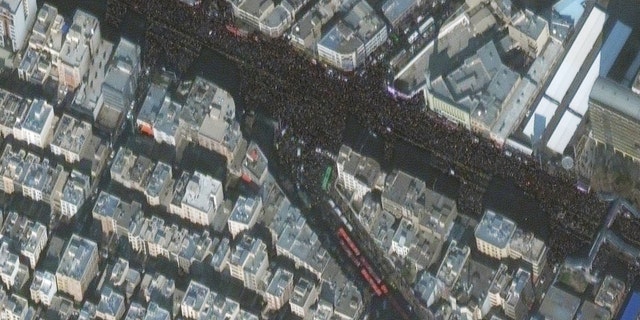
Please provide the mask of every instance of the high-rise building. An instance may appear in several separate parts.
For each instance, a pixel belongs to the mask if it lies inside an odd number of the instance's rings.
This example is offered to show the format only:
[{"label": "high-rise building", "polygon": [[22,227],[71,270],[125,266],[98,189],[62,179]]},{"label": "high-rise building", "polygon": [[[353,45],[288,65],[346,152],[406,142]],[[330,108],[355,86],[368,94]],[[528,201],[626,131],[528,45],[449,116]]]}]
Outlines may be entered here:
[{"label": "high-rise building", "polygon": [[126,114],[134,98],[138,79],[141,70],[140,55],[140,47],[127,39],[121,38],[119,43],[112,58],[102,86],[102,94],[103,104],[102,108],[110,108],[119,115]]},{"label": "high-rise building", "polygon": [[59,82],[71,89],[76,89],[81,83],[83,78],[88,72],[91,59],[96,56],[101,39],[101,33],[98,19],[94,16],[81,10],[77,10],[74,15],[72,24],[66,36],[59,55],[58,64]]},{"label": "high-rise building", "polygon": [[640,97],[621,85],[611,80],[601,77],[596,80],[592,89],[589,101],[589,114],[591,126],[591,136],[597,143],[612,147],[615,151],[632,158],[635,161],[640,161],[640,121]]},{"label": "high-rise building", "polygon": [[27,36],[35,20],[37,8],[36,0],[0,0],[0,46],[10,49],[13,53],[22,49],[26,41]]},{"label": "high-rise building", "polygon": [[71,238],[56,271],[56,283],[59,291],[66,293],[72,296],[77,303],[83,300],[84,294],[90,283],[96,275],[98,270],[98,248],[96,243],[90,240],[86,239],[74,234]]}]

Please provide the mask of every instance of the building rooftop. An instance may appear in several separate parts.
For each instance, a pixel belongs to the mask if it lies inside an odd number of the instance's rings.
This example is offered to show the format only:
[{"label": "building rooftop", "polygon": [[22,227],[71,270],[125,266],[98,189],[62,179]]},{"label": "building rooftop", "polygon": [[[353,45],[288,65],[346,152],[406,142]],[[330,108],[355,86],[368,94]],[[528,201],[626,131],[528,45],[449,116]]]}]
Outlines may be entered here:
[{"label": "building rooftop", "polygon": [[381,175],[382,171],[379,163],[372,158],[363,156],[355,151],[351,148],[345,145],[342,145],[339,152],[337,161],[338,165],[342,165],[345,173],[352,175],[366,185],[372,187],[376,185],[378,179]]},{"label": "building rooftop", "polygon": [[387,27],[366,1],[359,1],[351,8],[341,20],[326,33],[318,43],[318,45],[342,54],[351,54],[370,40],[382,30]]},{"label": "building rooftop", "polygon": [[47,41],[49,37],[51,29],[54,25],[54,20],[63,18],[58,14],[57,8],[51,5],[45,3],[39,10],[34,24],[33,26],[31,35],[29,39],[29,42],[31,46],[43,47],[47,45]]},{"label": "building rooftop", "polygon": [[159,83],[151,83],[145,99],[139,112],[137,118],[137,122],[141,123],[153,124],[158,117],[160,110],[167,95],[167,91],[169,83],[167,82],[163,82]]},{"label": "building rooftop", "polygon": [[574,295],[570,294],[555,286],[551,286],[547,292],[540,306],[539,311],[543,316],[549,319],[573,319],[580,305],[580,299]]},{"label": "building rooftop", "polygon": [[424,204],[420,204],[419,200],[424,193],[426,188],[425,182],[402,171],[398,171],[394,174],[390,174],[387,176],[385,185],[382,196],[393,202],[406,208],[415,213],[419,210],[424,208]]},{"label": "building rooftop", "polygon": [[168,180],[172,178],[172,170],[171,166],[162,162],[157,162],[146,187],[146,194],[152,197],[158,196],[163,187]]},{"label": "building rooftop", "polygon": [[279,297],[283,295],[285,290],[288,286],[292,285],[294,277],[293,273],[285,269],[278,268],[272,278],[266,290],[266,293],[274,296]]},{"label": "building rooftop", "polygon": [[34,99],[30,107],[26,117],[21,124],[22,128],[30,131],[36,133],[41,134],[45,128],[44,127],[47,120],[49,116],[53,114],[53,107],[43,100],[39,99]]},{"label": "building rooftop", "polygon": [[213,254],[211,263],[216,269],[220,269],[225,260],[225,256],[227,258],[230,251],[230,242],[228,238],[224,237],[220,242],[217,247],[214,254]]},{"label": "building rooftop", "polygon": [[69,115],[64,114],[58,123],[51,144],[69,152],[80,154],[82,148],[90,138],[92,133],[92,128],[90,123],[79,120]]},{"label": "building rooftop", "polygon": [[624,282],[610,275],[607,275],[604,280],[598,291],[594,300],[596,304],[605,307],[610,308],[613,314],[623,302],[624,300],[626,289]]},{"label": "building rooftop", "polygon": [[438,280],[431,273],[427,272],[423,272],[421,276],[415,284],[413,288],[415,294],[422,302],[426,304],[429,300],[431,296],[438,296]]},{"label": "building rooftop", "polygon": [[417,5],[417,0],[386,0],[382,6],[383,13],[388,20],[394,25],[398,23],[400,18],[404,16],[410,9]]},{"label": "building rooftop", "polygon": [[532,283],[531,277],[531,273],[528,272],[522,269],[518,269],[512,282],[509,291],[507,295],[506,303],[510,305],[517,305],[518,301],[520,301],[522,295],[527,285]]},{"label": "building rooftop", "polygon": [[90,114],[92,117],[102,91],[102,85],[104,82],[109,60],[114,49],[113,43],[103,39],[98,43],[97,53],[95,54],[90,62],[89,69],[86,80],[81,83],[80,87],[76,90],[73,108],[75,108],[86,114]]},{"label": "building rooftop", "polygon": [[154,131],[160,132],[165,135],[169,137],[175,137],[179,127],[179,116],[182,109],[182,105],[171,99],[166,96],[159,111],[159,113],[155,120],[154,125]]},{"label": "building rooftop", "polygon": [[33,280],[30,286],[31,291],[41,292],[46,294],[50,292],[56,284],[56,279],[54,274],[48,271],[44,271],[36,270],[34,274]]},{"label": "building rooftop", "polygon": [[24,98],[20,96],[0,88],[0,125],[8,128],[12,128],[21,121],[26,118],[26,114],[28,110],[29,103]]},{"label": "building rooftop", "polygon": [[524,230],[517,228],[513,234],[509,245],[511,251],[516,251],[522,255],[522,259],[535,265],[536,263],[540,261],[546,256],[547,248],[543,241],[535,237],[533,233],[527,232],[522,231]]},{"label": "building rooftop", "polygon": [[182,305],[190,307],[196,310],[200,310],[208,296],[210,292],[209,288],[195,281],[191,280],[182,301]]},{"label": "building rooftop", "polygon": [[154,161],[142,155],[138,155],[131,150],[125,147],[121,147],[115,157],[110,170],[112,178],[119,178],[127,182],[131,182],[144,189],[152,173],[154,165]]},{"label": "building rooftop", "polygon": [[124,319],[125,320],[143,320],[146,318],[144,318],[146,314],[146,309],[141,304],[137,302],[132,302],[128,310]]},{"label": "building rooftop", "polygon": [[59,175],[63,172],[63,168],[59,165],[55,168],[51,166],[49,160],[45,158],[40,162],[32,161],[28,166],[27,171],[22,182],[24,187],[32,188],[41,192],[47,195],[51,195],[56,182]]},{"label": "building rooftop", "polygon": [[249,145],[243,163],[243,168],[256,178],[260,178],[268,168],[268,160],[258,145],[258,144],[253,141]]},{"label": "building rooftop", "polygon": [[145,277],[147,279],[143,279],[141,288],[143,291],[146,300],[154,300],[158,295],[163,298],[168,299],[172,296],[175,290],[175,282],[173,279],[165,277],[163,274],[158,273],[154,273],[153,275],[146,274]]},{"label": "building rooftop", "polygon": [[252,219],[254,215],[259,214],[257,210],[261,205],[261,198],[247,197],[241,195],[237,200],[232,210],[230,215],[229,220],[237,222],[244,224],[248,224]]},{"label": "building rooftop", "polygon": [[191,177],[186,187],[182,203],[204,212],[208,212],[215,209],[216,205],[221,205],[215,203],[215,195],[219,192],[222,187],[221,182],[211,177],[196,171]]},{"label": "building rooftop", "polygon": [[370,233],[376,243],[380,246],[386,251],[391,247],[391,243],[393,238],[395,234],[395,230],[393,227],[395,223],[396,219],[392,214],[388,212],[383,210],[374,224],[372,225]]},{"label": "building rooftop", "polygon": [[89,55],[90,50],[89,43],[95,32],[100,32],[99,27],[99,20],[94,16],[82,10],[76,10],[73,18],[73,22],[69,29],[61,49],[60,58],[65,64],[72,66],[78,66],[81,64],[85,57]]},{"label": "building rooftop", "polygon": [[115,291],[109,286],[105,286],[102,290],[101,294],[101,298],[97,307],[96,311],[106,316],[115,317],[119,316],[117,312],[124,308],[124,296]]},{"label": "building rooftop", "polygon": [[293,290],[291,295],[290,302],[295,305],[304,306],[311,295],[312,291],[314,290],[315,284],[311,281],[306,278],[300,277]]},{"label": "building rooftop", "polygon": [[219,319],[231,319],[235,315],[239,314],[240,310],[240,306],[238,302],[228,297],[223,296],[223,295],[213,291],[211,291],[206,300],[205,304],[207,307],[201,311],[200,315],[198,320]]},{"label": "building rooftop", "polygon": [[529,10],[524,10],[516,14],[515,17],[512,17],[512,22],[515,27],[530,38],[537,39],[540,35],[544,29],[547,24],[546,20],[542,17]]},{"label": "building rooftop", "polygon": [[362,294],[354,284],[350,282],[345,283],[342,289],[337,295],[335,302],[335,308],[334,312],[343,315],[343,316],[351,319],[355,319],[359,316],[361,312],[363,307],[363,303]]},{"label": "building rooftop", "polygon": [[487,242],[499,248],[506,248],[508,245],[516,229],[516,224],[511,220],[491,210],[486,210],[482,219],[475,229],[475,237]]},{"label": "building rooftop", "polygon": [[62,190],[62,200],[72,204],[79,207],[83,204],[85,199],[89,196],[89,191],[91,184],[88,176],[76,170],[73,170],[67,179],[67,181]]},{"label": "building rooftop", "polygon": [[157,303],[153,302],[151,302],[147,308],[146,314],[142,320],[171,320],[172,318],[170,313],[166,310],[160,307]]},{"label": "building rooftop", "polygon": [[581,306],[576,315],[576,320],[602,320],[613,319],[612,315],[610,311],[602,307],[597,305],[590,301],[584,301]]},{"label": "building rooftop", "polygon": [[634,93],[626,87],[616,83],[612,80],[603,77],[599,77],[594,84],[589,98],[601,106],[616,112],[635,121],[640,121],[640,95]]},{"label": "building rooftop", "polygon": [[436,278],[442,282],[447,288],[452,288],[457,281],[461,273],[462,269],[466,263],[470,253],[470,249],[467,245],[462,248],[458,248],[456,241],[452,241],[438,270]]},{"label": "building rooftop", "polygon": [[233,98],[224,90],[214,83],[201,77],[196,77],[192,84],[185,103],[184,104],[179,116],[181,123],[185,123],[196,130],[200,129],[206,117],[209,116],[214,120],[224,120],[228,118],[234,119],[235,105]]},{"label": "building rooftop", "polygon": [[96,243],[90,240],[74,234],[70,239],[62,258],[57,269],[56,273],[79,281],[87,270],[87,268],[93,255],[97,255],[98,248]]},{"label": "building rooftop", "polygon": [[4,221],[4,225],[2,228],[2,237],[4,237],[4,241],[10,240],[15,247],[19,248],[21,253],[29,253],[39,259],[39,252],[35,252],[36,248],[41,240],[47,238],[47,228],[42,224],[40,222],[34,221],[14,211],[10,211],[6,216]]},{"label": "building rooftop", "polygon": [[131,94],[130,90],[127,86],[131,86],[131,81],[136,81],[131,77],[136,77],[140,62],[140,47],[132,42],[124,38],[121,38],[111,60],[103,85],[112,89],[121,94]]}]

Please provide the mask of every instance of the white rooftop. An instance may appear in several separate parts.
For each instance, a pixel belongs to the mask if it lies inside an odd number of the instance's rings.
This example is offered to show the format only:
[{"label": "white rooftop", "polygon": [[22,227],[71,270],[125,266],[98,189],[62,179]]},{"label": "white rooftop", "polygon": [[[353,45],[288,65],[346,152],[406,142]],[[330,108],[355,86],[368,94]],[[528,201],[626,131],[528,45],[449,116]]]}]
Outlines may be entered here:
[{"label": "white rooftop", "polygon": [[74,234],[71,238],[57,269],[56,274],[64,275],[76,280],[80,280],[86,271],[91,259],[92,255],[97,253],[98,248],[96,243],[90,240]]},{"label": "white rooftop", "polygon": [[558,102],[562,101],[577,74],[588,55],[594,46],[602,31],[606,18],[606,13],[596,6],[592,10],[567,53],[565,57],[549,85],[546,91],[546,95]]},{"label": "white rooftop", "polygon": [[182,203],[190,206],[204,212],[208,212],[216,207],[214,201],[216,195],[222,187],[221,182],[211,177],[196,171],[193,174],[186,187],[185,193],[182,200]]},{"label": "white rooftop", "polygon": [[507,247],[512,236],[516,229],[516,224],[511,220],[491,210],[486,210],[482,219],[475,229],[475,237],[476,237],[499,248],[505,248]]},{"label": "white rooftop", "polygon": [[555,102],[553,102],[545,96],[543,97],[533,113],[530,117],[523,131],[524,134],[535,142],[541,138],[545,131],[547,126],[551,120],[557,110],[558,106]]},{"label": "white rooftop", "polygon": [[40,99],[34,99],[30,107],[26,118],[22,122],[22,128],[38,134],[41,134],[45,128],[43,128],[48,118],[53,112],[53,107],[45,101]]},{"label": "white rooftop", "polygon": [[547,144],[548,148],[557,153],[562,154],[573,136],[582,120],[582,118],[576,115],[568,109],[563,115],[555,130],[553,132]]}]

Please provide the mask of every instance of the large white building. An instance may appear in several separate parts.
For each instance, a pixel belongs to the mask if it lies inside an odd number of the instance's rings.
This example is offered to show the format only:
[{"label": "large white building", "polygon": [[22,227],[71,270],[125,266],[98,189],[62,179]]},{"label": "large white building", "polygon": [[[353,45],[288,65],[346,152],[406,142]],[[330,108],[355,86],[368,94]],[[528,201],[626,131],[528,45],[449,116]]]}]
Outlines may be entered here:
[{"label": "large white building", "polygon": [[262,197],[249,197],[239,196],[228,220],[228,227],[233,238],[234,238],[242,231],[251,229],[257,221],[261,213],[262,207]]},{"label": "large white building", "polygon": [[479,251],[496,259],[503,259],[509,257],[509,243],[516,230],[516,224],[511,220],[503,216],[498,214],[491,210],[487,210],[482,219],[475,229],[476,244]]},{"label": "large white building", "polygon": [[30,144],[43,148],[49,145],[52,135],[53,130],[54,114],[53,107],[45,101],[40,99],[34,99],[32,102],[28,112],[26,118],[21,120],[20,126],[21,130],[21,135],[16,135],[16,139],[22,140]]},{"label": "large white building", "polygon": [[272,277],[271,281],[266,290],[265,295],[267,302],[267,308],[271,310],[279,310],[284,304],[288,302],[292,292],[293,288],[293,283],[294,277],[293,273],[285,269],[279,268]]},{"label": "large white building", "polygon": [[90,189],[90,182],[89,177],[74,169],[67,180],[62,192],[60,199],[60,212],[62,216],[71,217],[75,215],[84,202],[89,197]]},{"label": "large white building", "polygon": [[30,286],[30,291],[31,299],[36,303],[41,303],[46,306],[48,306],[51,304],[53,297],[57,292],[57,288],[55,275],[47,271],[36,271],[32,282]]},{"label": "large white building", "polygon": [[96,275],[98,270],[98,248],[96,243],[90,240],[86,239],[74,234],[69,241],[62,258],[59,263],[56,273],[56,283],[59,291],[69,294],[77,302],[83,301],[84,294],[90,283]]},{"label": "large white building", "polygon": [[327,32],[317,44],[317,48],[319,59],[339,69],[346,71],[352,71],[365,62],[366,58],[387,40],[388,34],[386,24],[377,15],[370,5],[365,1],[360,1],[354,5],[350,11],[333,27]]},{"label": "large white building", "polygon": [[195,171],[186,186],[185,192],[181,202],[182,207],[178,215],[182,218],[201,225],[209,225],[213,220],[218,209],[224,201],[223,190],[221,182],[211,177]]},{"label": "large white building", "polygon": [[245,287],[253,290],[260,291],[262,283],[266,279],[263,279],[269,265],[266,244],[259,239],[244,235],[240,242],[236,246],[232,253],[229,263],[231,276],[242,281]]},{"label": "large white building", "polygon": [[0,46],[7,48],[14,52],[20,51],[24,45],[28,34],[35,20],[37,8],[36,0],[0,0]]},{"label": "large white building", "polygon": [[79,162],[81,155],[88,146],[92,136],[92,128],[90,123],[79,120],[65,113],[59,121],[50,145],[52,154],[61,155],[65,157],[66,162],[71,163]]},{"label": "large white building", "polygon": [[379,180],[382,176],[382,172],[379,164],[375,160],[363,156],[344,144],[340,149],[336,163],[337,167],[339,183],[348,191],[352,193],[355,199],[361,199],[368,192],[375,188],[380,181]]},{"label": "large white building", "polygon": [[311,281],[305,278],[301,277],[298,281],[294,288],[289,302],[291,309],[292,313],[303,319],[307,319],[310,314],[309,310],[311,306],[317,301],[319,293],[319,288]]},{"label": "large white building", "polygon": [[9,251],[9,245],[7,242],[3,242],[0,246],[0,278],[6,287],[10,288],[14,286],[19,269],[20,265],[18,255],[14,254]]}]

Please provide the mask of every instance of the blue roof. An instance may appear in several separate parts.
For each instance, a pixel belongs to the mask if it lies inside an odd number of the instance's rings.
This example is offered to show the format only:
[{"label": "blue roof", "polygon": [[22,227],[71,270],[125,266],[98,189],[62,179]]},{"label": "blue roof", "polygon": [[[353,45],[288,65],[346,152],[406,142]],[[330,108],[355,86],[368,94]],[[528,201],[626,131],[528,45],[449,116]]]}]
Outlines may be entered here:
[{"label": "blue roof", "polygon": [[628,301],[623,311],[622,315],[620,319],[623,320],[636,320],[640,314],[640,293],[636,291],[633,294]]},{"label": "blue roof", "polygon": [[569,17],[575,26],[575,25],[583,14],[585,8],[584,4],[585,0],[559,0],[553,7],[554,11],[556,11],[560,16]]}]

